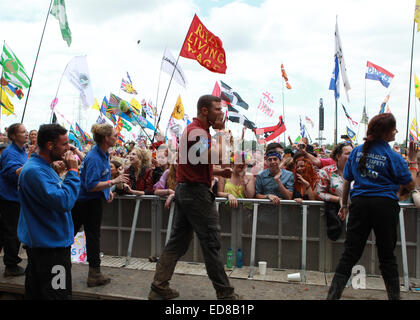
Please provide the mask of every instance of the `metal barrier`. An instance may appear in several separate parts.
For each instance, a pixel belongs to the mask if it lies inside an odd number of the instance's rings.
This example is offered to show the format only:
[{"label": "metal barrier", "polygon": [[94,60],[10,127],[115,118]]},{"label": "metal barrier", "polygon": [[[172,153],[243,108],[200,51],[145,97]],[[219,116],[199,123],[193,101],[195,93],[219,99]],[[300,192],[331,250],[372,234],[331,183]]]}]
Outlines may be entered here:
[{"label": "metal barrier", "polygon": [[[332,256],[339,257],[343,251],[344,235],[336,242],[328,240],[326,234],[323,201],[304,201],[300,204],[292,200],[282,200],[280,206],[275,206],[270,200],[254,199],[237,199],[241,205],[234,209],[220,203],[226,202],[227,198],[216,198],[216,205],[219,212],[222,231],[222,237],[229,237],[227,244],[235,253],[237,248],[242,248],[245,262],[248,255],[250,268],[249,279],[254,276],[255,263],[257,252],[261,256],[273,254],[268,242],[277,240],[277,251],[274,255],[277,268],[287,267],[301,270],[304,282],[306,278],[309,243],[311,256],[309,260],[311,264],[310,270],[333,272],[338,260],[334,265]],[[104,205],[104,216],[102,230],[102,245],[104,253],[114,255],[123,255],[123,245],[128,242],[125,266],[129,265],[133,250],[134,240],[137,232],[141,237],[142,246],[137,246],[136,257],[158,256],[169,239],[172,228],[173,219],[176,212],[173,202],[169,211],[163,208],[163,201],[167,199],[154,196],[143,196],[139,197],[127,195],[118,197],[113,203]],[[405,289],[409,291],[409,273],[407,247],[415,247],[415,273],[411,273],[420,279],[420,214],[410,218],[410,235],[411,241],[406,242],[406,226],[404,216],[404,210],[410,214],[414,210],[418,213],[413,204],[405,203],[400,203],[401,210],[399,214],[400,226],[400,238],[402,271]],[[376,261],[374,237],[372,233],[367,243],[370,249],[365,251],[360,261],[367,261],[370,268],[370,274],[379,274]],[[184,258],[188,261],[200,261],[198,240],[195,235],[193,244]],[[247,212],[252,223],[251,234],[244,231]],[[267,251],[263,250],[257,250],[257,239],[266,244]],[[300,226],[296,219],[296,215],[292,212],[299,208],[302,217]],[[297,266],[298,254],[293,250],[299,250],[296,243],[300,243],[300,265]],[[268,222],[263,219],[268,210],[270,215]],[[123,238],[125,232],[130,231],[129,240]],[[109,237],[109,232],[117,231],[117,237],[113,236]],[[162,225],[168,212],[167,226]],[[277,225],[272,214],[277,211]],[[127,218],[133,216],[130,228]],[[286,264],[286,256],[294,262]],[[117,217],[115,217],[115,205],[118,205]],[[252,219],[250,209],[243,207],[252,205]],[[312,251],[318,246],[318,255]],[[252,243],[245,245],[250,237]],[[288,248],[292,248],[290,252],[284,253]],[[229,227],[230,223],[230,232],[224,232]],[[308,226],[308,218],[312,221]],[[258,232],[258,226],[263,233]],[[311,234],[308,238],[308,228]],[[115,249],[115,239],[118,244]],[[284,226],[288,226],[285,233]],[[230,212],[230,221],[227,219]],[[149,245],[151,250],[146,250]],[[334,245],[337,249],[334,253]],[[150,237],[146,236],[150,232]],[[224,245],[222,240],[222,250]],[[132,206],[134,202],[134,211]]]}]

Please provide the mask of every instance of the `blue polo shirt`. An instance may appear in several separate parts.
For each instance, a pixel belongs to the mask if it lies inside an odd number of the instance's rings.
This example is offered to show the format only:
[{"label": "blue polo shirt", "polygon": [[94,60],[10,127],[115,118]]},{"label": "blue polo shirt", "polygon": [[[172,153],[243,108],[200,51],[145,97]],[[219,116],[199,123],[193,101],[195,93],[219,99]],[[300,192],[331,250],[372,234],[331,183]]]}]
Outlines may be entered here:
[{"label": "blue polo shirt", "polygon": [[5,149],[1,155],[0,160],[0,198],[10,201],[18,202],[18,194],[17,189],[18,181],[18,177],[16,174],[16,170],[22,167],[28,159],[27,153],[23,148],[19,148],[14,142]]},{"label": "blue polo shirt", "polygon": [[[264,169],[261,173],[257,175],[256,180],[255,190],[256,194],[266,195],[273,194],[281,198],[284,198],[279,189],[277,182],[275,182],[274,177],[271,173],[269,169]],[[287,190],[293,192],[294,181],[294,177],[293,173],[287,170],[281,169],[282,173],[280,179],[281,182]]]},{"label": "blue polo shirt", "polygon": [[80,187],[80,180],[76,172],[72,171],[68,172],[62,181],[58,175],[52,168],[48,162],[38,155],[34,153],[24,166],[19,177],[18,184],[19,187],[18,192],[20,204],[20,214],[18,224],[17,233],[20,241],[31,248],[49,248],[68,247],[74,243],[74,229],[71,211],[77,199]]},{"label": "blue polo shirt", "polygon": [[111,179],[109,156],[108,152],[104,153],[96,144],[87,154],[83,161],[81,165],[80,171],[81,187],[78,201],[84,201],[101,198],[108,200],[110,192],[110,188],[105,189],[101,191],[95,192],[89,192],[89,190],[93,189],[99,182],[103,181],[107,181]]},{"label": "blue polo shirt", "polygon": [[362,155],[363,144],[355,148],[350,155],[346,163],[343,173],[343,178],[349,181],[354,181],[353,187],[350,191],[350,198],[358,196],[373,197],[386,197],[398,200],[397,193],[401,185],[409,184],[412,180],[407,164],[400,154],[392,150],[388,143],[382,140],[379,140],[372,143],[368,151],[366,164],[367,172],[362,174],[358,169],[359,161]]}]

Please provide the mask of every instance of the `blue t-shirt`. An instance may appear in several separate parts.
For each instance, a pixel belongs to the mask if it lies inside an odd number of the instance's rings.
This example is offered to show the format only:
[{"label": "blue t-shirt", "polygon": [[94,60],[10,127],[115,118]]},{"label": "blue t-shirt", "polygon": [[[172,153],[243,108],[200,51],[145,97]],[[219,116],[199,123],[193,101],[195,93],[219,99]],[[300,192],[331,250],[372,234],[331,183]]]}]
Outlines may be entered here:
[{"label": "blue t-shirt", "polygon": [[109,157],[109,153],[104,153],[96,144],[89,153],[88,152],[81,165],[80,170],[81,187],[78,201],[84,201],[101,198],[108,200],[110,192],[110,188],[107,188],[101,191],[95,192],[88,192],[91,190],[101,181],[107,181],[111,178]]},{"label": "blue t-shirt", "polygon": [[5,149],[2,154],[0,158],[0,198],[10,201],[18,202],[18,190],[17,192],[18,177],[16,174],[16,170],[22,167],[28,159],[27,153],[23,148],[19,148],[15,143],[13,143]]},{"label": "blue t-shirt", "polygon": [[24,166],[19,177],[18,183],[19,187],[18,191],[20,206],[20,214],[18,224],[17,233],[21,242],[32,248],[47,248],[68,247],[74,243],[74,229],[71,211],[77,199],[80,187],[80,180],[76,172],[70,171],[67,173],[63,182],[47,161],[34,153]]},{"label": "blue t-shirt", "polygon": [[[275,195],[281,198],[284,198],[284,195],[280,191],[277,182],[275,182],[274,177],[271,173],[269,169],[266,169],[256,176],[256,183],[255,190],[256,194],[266,195],[271,194]],[[280,179],[281,182],[287,190],[293,192],[294,180],[294,176],[292,172],[282,169],[281,168],[282,173]]]},{"label": "blue t-shirt", "polygon": [[343,172],[343,178],[349,181],[354,181],[353,187],[350,191],[350,198],[358,196],[373,197],[386,197],[398,200],[397,192],[399,191],[400,185],[408,184],[412,181],[412,177],[408,169],[408,165],[399,153],[393,151],[387,142],[382,140],[378,141],[374,141],[368,151],[366,165],[366,173],[362,174],[358,169],[359,161],[362,155],[363,144],[355,148],[350,155]]}]

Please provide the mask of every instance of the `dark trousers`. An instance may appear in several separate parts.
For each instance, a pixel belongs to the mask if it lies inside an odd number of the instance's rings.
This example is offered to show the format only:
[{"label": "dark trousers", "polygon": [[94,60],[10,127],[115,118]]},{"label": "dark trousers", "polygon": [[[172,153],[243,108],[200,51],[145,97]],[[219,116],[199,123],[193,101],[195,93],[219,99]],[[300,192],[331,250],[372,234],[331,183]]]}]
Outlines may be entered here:
[{"label": "dark trousers", "polygon": [[19,202],[9,201],[0,199],[0,251],[2,247],[4,250],[4,256],[3,260],[6,267],[14,267],[23,260],[18,256],[20,246],[20,242],[17,235],[17,229],[20,211],[20,206]]},{"label": "dark trousers", "polygon": [[227,295],[234,293],[224,270],[224,266],[220,255],[221,241],[219,217],[214,200],[214,195],[206,185],[200,184],[179,184],[176,189],[175,194],[176,216],[170,239],[164,249],[158,261],[152,287],[155,291],[164,290],[169,287],[169,281],[172,276],[177,262],[187,251],[193,236],[193,230],[199,239],[205,262],[207,273],[217,293],[223,292]]},{"label": "dark trousers", "polygon": [[72,210],[72,217],[74,225],[74,234],[75,236],[83,224],[86,239],[87,260],[90,267],[100,267],[101,262],[100,255],[100,230],[102,218],[102,199],[92,199],[94,200],[82,201],[77,201]]},{"label": "dark trousers", "polygon": [[351,202],[345,244],[345,248],[335,272],[349,277],[353,267],[359,260],[362,255],[366,242],[372,229],[373,229],[375,234],[381,273],[384,279],[394,279],[399,277],[398,272],[398,268],[394,251],[397,239],[397,228],[400,208],[397,200],[383,197],[354,197]]},{"label": "dark trousers", "polygon": [[33,300],[70,300],[72,296],[71,259],[71,247],[63,248],[26,248],[28,258],[28,262],[26,270],[25,285],[25,294],[23,298]]}]

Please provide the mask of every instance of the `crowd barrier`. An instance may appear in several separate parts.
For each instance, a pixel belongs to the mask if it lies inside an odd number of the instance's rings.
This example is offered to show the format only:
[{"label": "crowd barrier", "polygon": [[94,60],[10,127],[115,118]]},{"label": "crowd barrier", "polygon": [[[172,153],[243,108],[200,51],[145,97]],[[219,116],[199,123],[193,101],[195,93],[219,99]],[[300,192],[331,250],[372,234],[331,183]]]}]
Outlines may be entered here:
[{"label": "crowd barrier", "polygon": [[[269,200],[251,199],[238,199],[239,204],[238,208],[233,209],[226,205],[226,198],[216,198],[216,203],[220,218],[222,242],[221,254],[225,261],[228,248],[232,248],[236,260],[235,252],[240,247],[242,251],[244,265],[249,265],[250,269],[249,278],[254,277],[254,268],[258,261],[267,261],[268,267],[279,269],[294,269],[301,270],[304,281],[307,270],[326,272],[333,272],[344,249],[345,231],[337,241],[330,241],[327,236],[323,201],[303,201],[301,205],[292,200],[282,200],[280,206],[273,205]],[[104,204],[101,247],[104,254],[111,255],[126,256],[126,266],[130,263],[130,257],[147,258],[151,256],[159,256],[169,237],[176,212],[174,202],[169,210],[164,207],[165,198],[154,196],[134,196],[128,195],[118,197],[110,204]],[[412,203],[400,203],[398,242],[395,252],[400,273],[403,277],[405,289],[409,291],[409,277],[420,278],[420,215]],[[373,231],[368,239],[364,252],[358,264],[364,267],[368,275],[380,275],[374,236]],[[192,262],[203,262],[199,242],[195,235],[190,247],[181,260]]]}]

